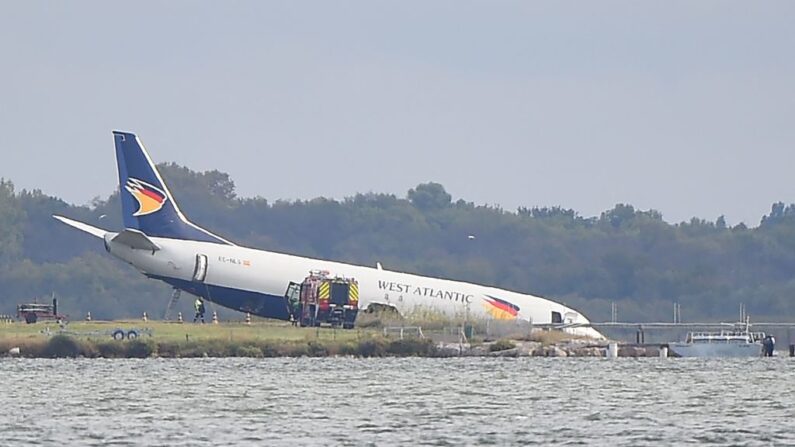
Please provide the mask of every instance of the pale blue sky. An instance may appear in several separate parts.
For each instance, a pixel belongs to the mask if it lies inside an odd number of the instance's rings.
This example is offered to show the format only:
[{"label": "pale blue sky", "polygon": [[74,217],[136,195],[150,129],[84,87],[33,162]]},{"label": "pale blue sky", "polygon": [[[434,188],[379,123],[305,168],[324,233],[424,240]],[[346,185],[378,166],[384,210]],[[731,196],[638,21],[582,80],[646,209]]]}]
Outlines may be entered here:
[{"label": "pale blue sky", "polygon": [[454,197],[505,207],[562,205],[592,216],[621,202],[660,210],[669,221],[726,214],[730,224],[742,221],[755,226],[773,201],[795,201],[795,2],[699,1],[621,2],[380,1],[304,2],[0,2],[0,175],[27,189],[35,187],[78,204],[110,193],[116,186],[111,129],[136,131],[157,161],[174,161],[196,170],[219,169],[233,176],[240,195],[290,199],[323,196],[341,198],[361,191],[390,192],[401,196],[418,182],[440,181]]}]

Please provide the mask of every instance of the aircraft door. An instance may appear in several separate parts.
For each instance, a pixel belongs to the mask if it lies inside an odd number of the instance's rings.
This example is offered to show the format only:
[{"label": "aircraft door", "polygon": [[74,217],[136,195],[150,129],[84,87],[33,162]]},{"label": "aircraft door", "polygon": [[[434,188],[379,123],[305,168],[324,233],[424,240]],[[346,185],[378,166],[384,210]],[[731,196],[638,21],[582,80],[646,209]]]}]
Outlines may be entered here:
[{"label": "aircraft door", "polygon": [[208,264],[208,259],[206,255],[201,254],[197,254],[196,259],[193,277],[193,280],[199,282],[204,282],[207,274]]},{"label": "aircraft door", "polygon": [[290,282],[288,286],[287,290],[285,294],[285,303],[287,307],[288,312],[291,317],[292,321],[296,321],[299,317],[300,313],[300,297],[301,285],[298,283]]}]

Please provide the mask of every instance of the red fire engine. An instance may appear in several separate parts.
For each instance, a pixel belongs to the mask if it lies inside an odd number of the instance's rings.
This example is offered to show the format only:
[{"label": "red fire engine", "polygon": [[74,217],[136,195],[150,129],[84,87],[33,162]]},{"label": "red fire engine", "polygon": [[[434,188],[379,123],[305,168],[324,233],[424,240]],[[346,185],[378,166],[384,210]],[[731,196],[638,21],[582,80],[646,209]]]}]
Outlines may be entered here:
[{"label": "red fire engine", "polygon": [[300,292],[292,295],[291,312],[294,319],[298,320],[301,326],[319,326],[323,323],[327,323],[333,326],[341,326],[346,329],[353,329],[358,310],[359,293],[358,283],[354,278],[330,277],[327,271],[312,271],[300,285]]}]

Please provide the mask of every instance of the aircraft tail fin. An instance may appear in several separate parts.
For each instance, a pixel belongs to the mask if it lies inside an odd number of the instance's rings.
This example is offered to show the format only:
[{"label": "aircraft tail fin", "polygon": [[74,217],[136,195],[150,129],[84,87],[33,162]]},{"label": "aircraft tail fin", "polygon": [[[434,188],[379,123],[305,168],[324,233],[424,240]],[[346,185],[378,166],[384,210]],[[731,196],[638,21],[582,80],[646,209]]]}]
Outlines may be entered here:
[{"label": "aircraft tail fin", "polygon": [[138,137],[132,133],[113,131],[119,177],[121,202],[124,226],[129,229],[138,230],[147,236],[201,241],[233,245],[232,243],[193,224],[182,214],[158,171]]}]

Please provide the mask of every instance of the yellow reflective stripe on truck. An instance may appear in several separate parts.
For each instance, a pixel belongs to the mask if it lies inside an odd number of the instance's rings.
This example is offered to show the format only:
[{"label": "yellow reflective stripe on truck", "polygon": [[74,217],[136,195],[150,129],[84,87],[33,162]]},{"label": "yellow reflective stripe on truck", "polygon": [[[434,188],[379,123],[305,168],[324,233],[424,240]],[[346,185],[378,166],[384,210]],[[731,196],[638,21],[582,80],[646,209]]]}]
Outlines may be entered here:
[{"label": "yellow reflective stripe on truck", "polygon": [[355,302],[357,302],[359,298],[359,293],[358,284],[356,283],[351,283],[349,289],[349,297],[350,301]]},{"label": "yellow reflective stripe on truck", "polygon": [[320,284],[318,291],[318,298],[321,299],[328,299],[330,294],[329,292],[330,290],[330,283],[331,282],[325,281]]}]

